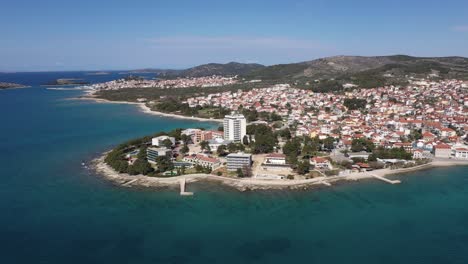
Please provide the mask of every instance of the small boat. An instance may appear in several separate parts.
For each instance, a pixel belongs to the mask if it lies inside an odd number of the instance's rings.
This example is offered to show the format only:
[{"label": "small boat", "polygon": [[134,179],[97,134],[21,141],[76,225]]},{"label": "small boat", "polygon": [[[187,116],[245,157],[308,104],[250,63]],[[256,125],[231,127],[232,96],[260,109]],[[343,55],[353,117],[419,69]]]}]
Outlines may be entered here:
[{"label": "small boat", "polygon": [[86,165],[84,161],[82,161],[81,164],[83,166],[85,166]]}]

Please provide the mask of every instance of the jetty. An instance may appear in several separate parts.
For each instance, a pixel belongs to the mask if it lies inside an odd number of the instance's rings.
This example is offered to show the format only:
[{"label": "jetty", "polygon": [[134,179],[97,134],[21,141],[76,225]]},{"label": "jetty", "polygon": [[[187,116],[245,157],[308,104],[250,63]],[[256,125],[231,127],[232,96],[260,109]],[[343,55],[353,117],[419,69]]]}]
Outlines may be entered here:
[{"label": "jetty", "polygon": [[189,196],[193,195],[193,192],[186,192],[185,189],[186,184],[186,180],[187,179],[183,178],[179,181],[180,185],[180,195],[183,196]]},{"label": "jetty", "polygon": [[370,174],[370,176],[371,176],[382,181],[392,184],[398,184],[402,182],[399,180],[391,180],[375,174]]},{"label": "jetty", "polygon": [[133,183],[137,181],[138,181],[138,179],[134,179],[129,181],[128,181],[122,184],[122,186],[126,186],[125,187],[129,186]]}]

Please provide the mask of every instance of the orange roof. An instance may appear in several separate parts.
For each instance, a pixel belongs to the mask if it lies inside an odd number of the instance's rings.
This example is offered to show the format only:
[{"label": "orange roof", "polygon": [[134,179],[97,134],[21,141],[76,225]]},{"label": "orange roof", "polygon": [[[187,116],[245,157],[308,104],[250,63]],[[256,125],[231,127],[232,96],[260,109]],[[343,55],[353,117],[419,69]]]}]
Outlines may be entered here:
[{"label": "orange roof", "polygon": [[437,145],[434,147],[437,149],[450,149],[451,147],[452,146],[442,143]]},{"label": "orange roof", "polygon": [[316,163],[321,163],[328,162],[328,160],[324,158],[320,157],[315,157],[310,159],[312,160],[310,161],[314,161]]}]

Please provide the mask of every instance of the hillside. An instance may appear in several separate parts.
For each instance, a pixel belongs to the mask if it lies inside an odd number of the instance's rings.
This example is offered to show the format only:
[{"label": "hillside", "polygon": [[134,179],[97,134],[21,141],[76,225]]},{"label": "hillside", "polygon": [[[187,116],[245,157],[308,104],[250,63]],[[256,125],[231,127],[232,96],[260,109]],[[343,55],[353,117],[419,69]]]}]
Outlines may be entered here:
[{"label": "hillside", "polygon": [[261,69],[265,67],[265,66],[258,64],[249,64],[233,62],[224,64],[214,63],[205,64],[183,70],[179,71],[168,71],[164,73],[160,73],[160,76],[173,77],[198,77],[216,75],[228,76],[241,75],[245,75],[255,70]]},{"label": "hillside", "polygon": [[366,57],[358,56],[338,56],[297,63],[276,65],[270,66],[255,70],[245,75],[246,78],[256,79],[286,81],[298,83],[303,85],[327,89],[337,88],[346,83],[351,83],[365,88],[378,86],[388,84],[401,84],[406,83],[409,77],[420,78],[453,78],[468,79],[468,59],[460,57],[421,58],[402,55],[389,56]]}]

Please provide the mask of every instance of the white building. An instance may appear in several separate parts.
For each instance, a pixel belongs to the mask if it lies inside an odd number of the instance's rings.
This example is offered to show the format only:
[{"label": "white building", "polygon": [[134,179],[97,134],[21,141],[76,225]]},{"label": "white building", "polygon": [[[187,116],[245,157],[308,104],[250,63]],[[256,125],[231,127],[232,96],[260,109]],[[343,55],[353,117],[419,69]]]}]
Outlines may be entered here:
[{"label": "white building", "polygon": [[454,151],[454,155],[456,159],[461,159],[468,160],[468,147],[458,147],[453,150]]},{"label": "white building", "polygon": [[156,162],[158,157],[165,157],[163,156],[170,158],[172,155],[172,151],[171,149],[163,148],[165,147],[161,148],[149,147],[147,150],[147,160],[152,163],[154,163]]},{"label": "white building", "polygon": [[235,171],[238,169],[242,169],[246,167],[251,167],[252,163],[252,156],[251,154],[237,153],[232,153],[228,155],[227,154],[226,160],[227,158],[227,170],[230,171]]},{"label": "white building", "polygon": [[223,124],[224,132],[224,139],[227,140],[231,140],[235,141],[240,142],[246,134],[246,121],[245,117],[241,114],[234,114],[233,112],[233,114],[225,116]]},{"label": "white building", "polygon": [[163,135],[164,136],[160,136],[158,137],[152,138],[152,145],[155,146],[162,146],[163,142],[167,139],[169,139],[171,142],[173,146],[175,143],[175,138],[173,137],[171,137]]}]

